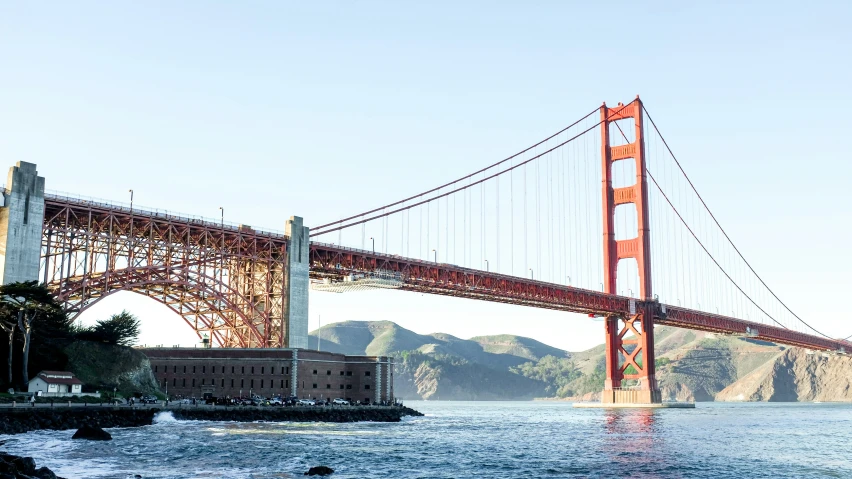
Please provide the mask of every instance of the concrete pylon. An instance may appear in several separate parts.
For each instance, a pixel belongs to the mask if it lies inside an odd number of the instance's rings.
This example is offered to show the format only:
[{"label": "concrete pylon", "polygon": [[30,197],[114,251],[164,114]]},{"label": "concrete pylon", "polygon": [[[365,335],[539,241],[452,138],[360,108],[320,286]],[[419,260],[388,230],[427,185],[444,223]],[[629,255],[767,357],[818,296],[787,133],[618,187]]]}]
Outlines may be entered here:
[{"label": "concrete pylon", "polygon": [[286,307],[284,316],[285,338],[286,347],[293,348],[308,348],[309,290],[309,260],[310,228],[303,226],[303,218],[296,216],[292,216],[286,225],[285,232],[289,239],[285,290],[286,294]]},{"label": "concrete pylon", "polygon": [[0,282],[5,283],[39,280],[40,257],[45,206],[44,201],[44,189],[45,181],[43,177],[38,176],[36,165],[28,162],[17,162],[9,171],[0,209]]}]

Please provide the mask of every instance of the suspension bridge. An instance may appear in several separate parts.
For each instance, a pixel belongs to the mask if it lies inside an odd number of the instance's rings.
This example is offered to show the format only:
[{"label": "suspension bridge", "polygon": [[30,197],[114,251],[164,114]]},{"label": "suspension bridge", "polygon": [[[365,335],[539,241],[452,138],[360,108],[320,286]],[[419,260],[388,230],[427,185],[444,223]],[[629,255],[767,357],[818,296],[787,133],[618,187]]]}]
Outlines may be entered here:
[{"label": "suspension bridge", "polygon": [[377,288],[420,292],[564,311],[604,318],[606,347],[605,403],[657,403],[661,400],[655,377],[653,325],[660,324],[732,335],[845,355],[852,347],[848,339],[820,332],[788,307],[745,258],[693,184],[639,97],[630,102],[610,107],[605,104],[539,142],[490,165],[418,194],[308,229],[299,217],[290,217],[285,231],[265,231],[245,225],[57,193],[46,192],[35,165],[21,162],[10,170],[0,214],[0,242],[5,249],[0,274],[4,282],[38,279],[47,284],[74,317],[116,291],[136,291],[166,304],[197,332],[224,347],[307,348],[309,291],[337,293]]}]

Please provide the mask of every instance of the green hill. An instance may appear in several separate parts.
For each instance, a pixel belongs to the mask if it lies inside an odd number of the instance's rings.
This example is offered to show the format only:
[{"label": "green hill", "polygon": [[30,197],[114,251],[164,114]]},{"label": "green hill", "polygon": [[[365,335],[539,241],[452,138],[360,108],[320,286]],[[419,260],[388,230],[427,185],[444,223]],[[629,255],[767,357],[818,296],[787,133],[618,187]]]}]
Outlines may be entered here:
[{"label": "green hill", "polygon": [[[395,388],[399,397],[453,400],[501,400],[552,397],[592,399],[600,395],[604,379],[604,345],[599,345],[582,352],[568,352],[522,336],[508,335],[480,336],[465,340],[445,333],[418,334],[388,321],[370,322],[347,321],[326,325],[310,334],[310,347],[316,348],[320,335],[322,350],[354,355],[390,355],[396,358]],[[787,398],[819,398],[823,400],[852,400],[852,386],[846,389],[835,387],[820,379],[820,375],[843,377],[845,364],[834,364],[849,358],[834,358],[824,355],[809,355],[804,352],[750,339],[659,326],[655,328],[656,369],[659,386],[665,399],[708,401],[717,400],[783,400]]]}]

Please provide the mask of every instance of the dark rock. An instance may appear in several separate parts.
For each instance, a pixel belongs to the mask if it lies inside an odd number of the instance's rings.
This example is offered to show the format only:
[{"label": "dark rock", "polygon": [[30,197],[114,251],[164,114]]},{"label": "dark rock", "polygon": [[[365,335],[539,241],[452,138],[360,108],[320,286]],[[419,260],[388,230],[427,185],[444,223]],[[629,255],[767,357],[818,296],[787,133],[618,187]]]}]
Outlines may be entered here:
[{"label": "dark rock", "polygon": [[85,425],[80,428],[75,433],[72,437],[72,439],[101,440],[111,440],[112,438],[110,434],[97,426]]},{"label": "dark rock", "polygon": [[18,472],[27,475],[31,475],[35,472],[36,468],[36,464],[34,459],[30,457],[17,457],[10,462],[17,468]]},{"label": "dark rock", "polygon": [[316,467],[311,467],[308,471],[304,473],[304,475],[313,476],[325,476],[330,475],[335,471],[327,466],[314,466]]},{"label": "dark rock", "polygon": [[39,479],[57,479],[57,477],[51,470],[46,467],[42,467],[34,471],[32,476]]},{"label": "dark rock", "polygon": [[16,479],[16,475],[11,473],[4,472],[0,472],[0,479]]}]

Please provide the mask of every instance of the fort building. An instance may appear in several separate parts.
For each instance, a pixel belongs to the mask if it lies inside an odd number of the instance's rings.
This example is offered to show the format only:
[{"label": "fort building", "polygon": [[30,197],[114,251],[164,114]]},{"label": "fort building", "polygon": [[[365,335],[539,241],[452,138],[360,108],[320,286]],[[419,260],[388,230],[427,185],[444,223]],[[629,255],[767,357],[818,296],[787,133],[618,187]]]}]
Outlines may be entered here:
[{"label": "fort building", "polygon": [[393,380],[394,359],[386,356],[351,356],[335,353],[304,349],[216,348],[142,348],[142,352],[149,358],[151,369],[161,389],[171,397],[247,397],[251,395],[324,399],[344,398],[354,402],[371,403],[394,400]]}]

